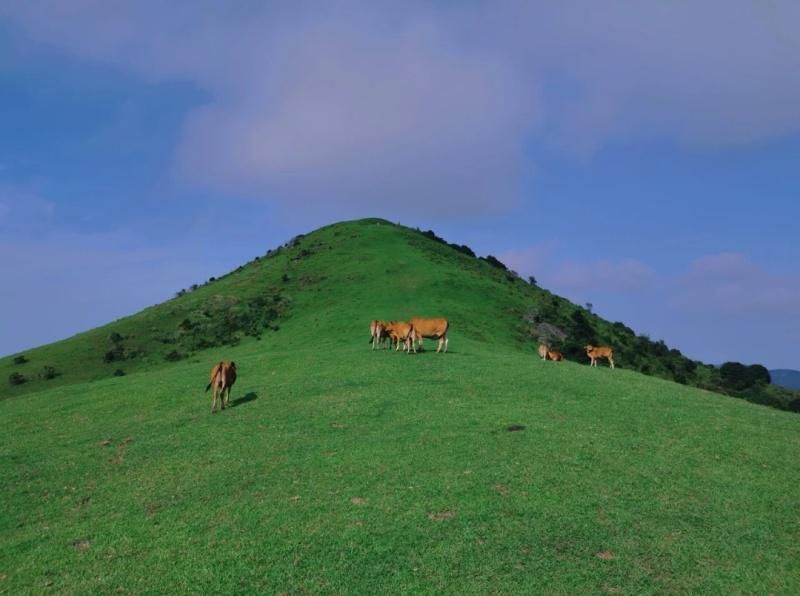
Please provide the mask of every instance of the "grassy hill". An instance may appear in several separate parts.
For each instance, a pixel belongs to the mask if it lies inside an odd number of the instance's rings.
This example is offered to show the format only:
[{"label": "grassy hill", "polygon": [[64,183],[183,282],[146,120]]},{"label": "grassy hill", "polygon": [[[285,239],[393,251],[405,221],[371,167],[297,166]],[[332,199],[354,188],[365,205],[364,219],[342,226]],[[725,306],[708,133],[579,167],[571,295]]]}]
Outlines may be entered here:
[{"label": "grassy hill", "polygon": [[800,394],[775,385],[743,382],[748,369],[734,362],[742,371],[728,380],[717,367],[689,359],[660,341],[641,336],[621,322],[612,323],[544,289],[531,286],[493,257],[477,259],[467,246],[450,245],[430,231],[424,233],[376,219],[330,225],[305,236],[298,237],[222,277],[180,291],[174,299],[72,338],[0,359],[0,379],[8,381],[0,390],[0,399],[62,385],[163,368],[171,363],[193,358],[211,348],[265,340],[290,345],[351,341],[369,318],[407,318],[416,314],[447,314],[457,332],[484,342],[533,351],[540,340],[547,341],[573,361],[587,362],[583,345],[613,345],[618,366],[783,409],[800,411]]},{"label": "grassy hill", "polygon": [[[510,273],[413,230],[375,219],[324,227],[220,279],[136,315],[25,354],[26,362],[0,361],[5,377],[22,370],[28,381],[2,388],[4,414],[0,461],[5,497],[0,504],[0,592],[283,592],[292,593],[501,592],[587,593],[742,592],[797,593],[800,522],[796,516],[800,417],[636,372],[635,338],[619,342],[618,370],[592,369],[576,362],[542,362],[533,354],[542,323],[576,331],[583,318],[599,343],[622,339],[628,332],[515,277]],[[447,315],[452,323],[450,353],[410,355],[368,349],[368,320],[405,317]],[[230,410],[211,416],[205,386],[210,366],[221,358],[236,359],[240,373]],[[707,368],[699,364],[691,372],[697,379]]]}]

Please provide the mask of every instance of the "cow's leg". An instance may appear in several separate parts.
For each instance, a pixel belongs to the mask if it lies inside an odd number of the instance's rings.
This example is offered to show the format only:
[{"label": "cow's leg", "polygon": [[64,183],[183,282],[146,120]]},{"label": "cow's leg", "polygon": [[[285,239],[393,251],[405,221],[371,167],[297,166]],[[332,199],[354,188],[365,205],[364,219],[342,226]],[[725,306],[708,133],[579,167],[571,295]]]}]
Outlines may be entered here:
[{"label": "cow's leg", "polygon": [[613,357],[609,356],[609,360],[611,369],[614,369],[615,367],[613,359]]},{"label": "cow's leg", "polygon": [[218,389],[215,383],[213,390],[213,398],[211,411],[212,415],[215,412],[217,399],[217,395]]},{"label": "cow's leg", "polygon": [[447,350],[449,341],[449,339],[445,333],[444,340],[444,351],[446,354]]},{"label": "cow's leg", "polygon": [[441,351],[443,343],[443,337],[440,336],[438,339],[437,348],[436,352],[438,353]]}]

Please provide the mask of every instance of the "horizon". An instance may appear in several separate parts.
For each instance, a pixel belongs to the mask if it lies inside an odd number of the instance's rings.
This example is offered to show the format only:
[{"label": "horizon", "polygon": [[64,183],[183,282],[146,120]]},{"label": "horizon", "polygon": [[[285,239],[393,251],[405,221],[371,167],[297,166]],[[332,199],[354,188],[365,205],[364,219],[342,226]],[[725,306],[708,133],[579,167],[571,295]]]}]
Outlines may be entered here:
[{"label": "horizon", "polygon": [[618,321],[701,362],[761,364],[770,369],[800,370],[793,334],[800,326],[800,245],[795,238],[800,215],[800,92],[798,6],[791,3],[711,2],[699,7],[654,3],[606,7],[579,1],[556,7],[519,2],[439,6],[411,2],[400,8],[353,2],[322,10],[306,4],[266,8],[199,3],[192,12],[148,2],[124,3],[111,12],[93,1],[67,6],[51,0],[0,6],[0,217],[1,309],[0,354],[14,354],[91,329],[171,298],[179,290],[231,270],[298,235],[338,220],[377,217],[426,231],[499,259],[523,277],[612,321]]}]

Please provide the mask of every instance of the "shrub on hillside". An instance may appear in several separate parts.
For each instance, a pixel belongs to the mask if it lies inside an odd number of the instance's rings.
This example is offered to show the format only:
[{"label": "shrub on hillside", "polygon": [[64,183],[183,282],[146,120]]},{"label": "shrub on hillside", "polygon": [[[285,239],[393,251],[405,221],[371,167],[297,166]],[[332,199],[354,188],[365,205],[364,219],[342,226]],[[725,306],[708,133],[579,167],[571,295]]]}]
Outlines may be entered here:
[{"label": "shrub on hillside", "polygon": [[468,246],[464,244],[460,245],[456,244],[450,244],[450,246],[459,252],[473,258],[477,256],[472,249]]},{"label": "shrub on hillside", "polygon": [[9,377],[9,383],[12,385],[19,385],[24,384],[27,380],[25,376],[18,372],[13,372]]},{"label": "shrub on hillside", "polygon": [[54,367],[47,364],[43,369],[41,375],[45,380],[50,380],[55,378],[61,375],[61,372]]},{"label": "shrub on hillside", "polygon": [[768,370],[763,366],[758,364],[747,366],[737,362],[726,362],[720,367],[719,371],[722,384],[724,388],[730,391],[739,392],[760,386],[769,384],[771,380]]},{"label": "shrub on hillside", "polygon": [[173,350],[164,356],[165,360],[172,362],[175,362],[180,360],[184,357],[181,353],[176,350]]},{"label": "shrub on hillside", "polygon": [[495,257],[491,255],[487,255],[486,257],[482,257],[480,258],[489,264],[494,267],[505,271],[507,268],[505,264]]},{"label": "shrub on hillside", "polygon": [[126,373],[121,369],[116,369],[112,375],[116,377],[125,376]]},{"label": "shrub on hillside", "polygon": [[29,362],[25,355],[18,355],[20,356],[16,356],[13,360],[14,364],[20,365]]},{"label": "shrub on hillside", "polygon": [[115,347],[107,351],[104,355],[103,359],[105,363],[109,363],[117,361],[125,360],[125,356],[124,347],[120,344],[116,344]]}]

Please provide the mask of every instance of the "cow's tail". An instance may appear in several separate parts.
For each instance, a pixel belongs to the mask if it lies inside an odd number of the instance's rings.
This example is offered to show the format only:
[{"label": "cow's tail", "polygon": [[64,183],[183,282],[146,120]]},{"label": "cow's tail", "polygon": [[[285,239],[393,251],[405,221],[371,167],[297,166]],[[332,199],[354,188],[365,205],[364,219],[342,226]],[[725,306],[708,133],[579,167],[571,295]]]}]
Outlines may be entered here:
[{"label": "cow's tail", "polygon": [[224,364],[221,360],[212,370],[212,377],[210,383],[206,387],[205,391],[207,392],[213,385],[217,383]]}]

